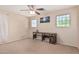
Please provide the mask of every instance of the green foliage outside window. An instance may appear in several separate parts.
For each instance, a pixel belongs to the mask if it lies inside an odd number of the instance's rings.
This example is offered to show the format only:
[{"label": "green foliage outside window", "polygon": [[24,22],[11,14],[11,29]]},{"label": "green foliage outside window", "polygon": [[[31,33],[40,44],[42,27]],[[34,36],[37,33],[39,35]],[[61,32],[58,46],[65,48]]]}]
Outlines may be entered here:
[{"label": "green foliage outside window", "polygon": [[70,15],[59,15],[61,16],[57,16],[56,19],[56,26],[59,27],[69,27],[70,25]]}]

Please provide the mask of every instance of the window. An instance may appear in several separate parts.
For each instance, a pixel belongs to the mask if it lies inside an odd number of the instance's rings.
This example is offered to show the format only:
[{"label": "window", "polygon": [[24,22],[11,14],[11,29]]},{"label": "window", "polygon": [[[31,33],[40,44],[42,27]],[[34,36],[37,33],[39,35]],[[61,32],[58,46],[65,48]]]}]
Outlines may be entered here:
[{"label": "window", "polygon": [[37,27],[37,20],[32,20],[32,27]]},{"label": "window", "polygon": [[59,27],[69,27],[70,25],[70,15],[66,14],[68,15],[61,15],[56,17],[56,26]]}]

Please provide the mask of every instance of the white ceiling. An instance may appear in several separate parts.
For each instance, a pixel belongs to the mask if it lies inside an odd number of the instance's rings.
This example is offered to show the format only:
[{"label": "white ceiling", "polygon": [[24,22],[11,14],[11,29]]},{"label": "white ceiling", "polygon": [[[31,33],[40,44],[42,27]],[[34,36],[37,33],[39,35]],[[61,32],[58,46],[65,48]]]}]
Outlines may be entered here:
[{"label": "white ceiling", "polygon": [[[17,14],[23,15],[26,16],[32,16],[34,15],[30,15],[28,12],[28,11],[21,11],[19,10],[23,10],[27,9],[28,10],[28,9],[27,5],[0,5],[0,9],[9,11],[14,12]],[[35,5],[35,8],[44,8],[45,10],[39,13],[41,13],[41,14],[45,12],[58,10],[64,9],[72,7],[74,7],[74,5]]]}]

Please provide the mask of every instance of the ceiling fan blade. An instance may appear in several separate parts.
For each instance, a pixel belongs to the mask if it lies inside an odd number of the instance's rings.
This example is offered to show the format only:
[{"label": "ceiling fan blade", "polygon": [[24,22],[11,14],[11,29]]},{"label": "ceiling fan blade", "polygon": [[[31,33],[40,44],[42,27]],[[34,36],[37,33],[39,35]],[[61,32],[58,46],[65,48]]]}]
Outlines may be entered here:
[{"label": "ceiling fan blade", "polygon": [[34,12],[39,15],[40,15],[40,13],[36,11]]},{"label": "ceiling fan blade", "polygon": [[34,9],[34,5],[31,5],[31,8]]},{"label": "ceiling fan blade", "polygon": [[40,11],[45,9],[43,8],[39,8],[35,10],[40,10]]},{"label": "ceiling fan blade", "polygon": [[34,9],[34,5],[28,5],[26,6],[30,9],[28,10],[33,10]]}]

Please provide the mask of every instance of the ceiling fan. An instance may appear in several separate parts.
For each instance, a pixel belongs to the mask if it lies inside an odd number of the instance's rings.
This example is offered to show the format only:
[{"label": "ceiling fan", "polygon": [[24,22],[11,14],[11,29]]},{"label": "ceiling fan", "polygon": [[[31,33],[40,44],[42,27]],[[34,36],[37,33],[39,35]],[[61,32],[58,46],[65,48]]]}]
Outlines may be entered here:
[{"label": "ceiling fan", "polygon": [[19,10],[22,11],[32,11],[38,15],[40,15],[40,12],[37,11],[42,11],[46,9],[42,8],[37,8],[33,5],[28,5],[26,6],[30,9],[29,10],[25,9],[27,10]]}]

